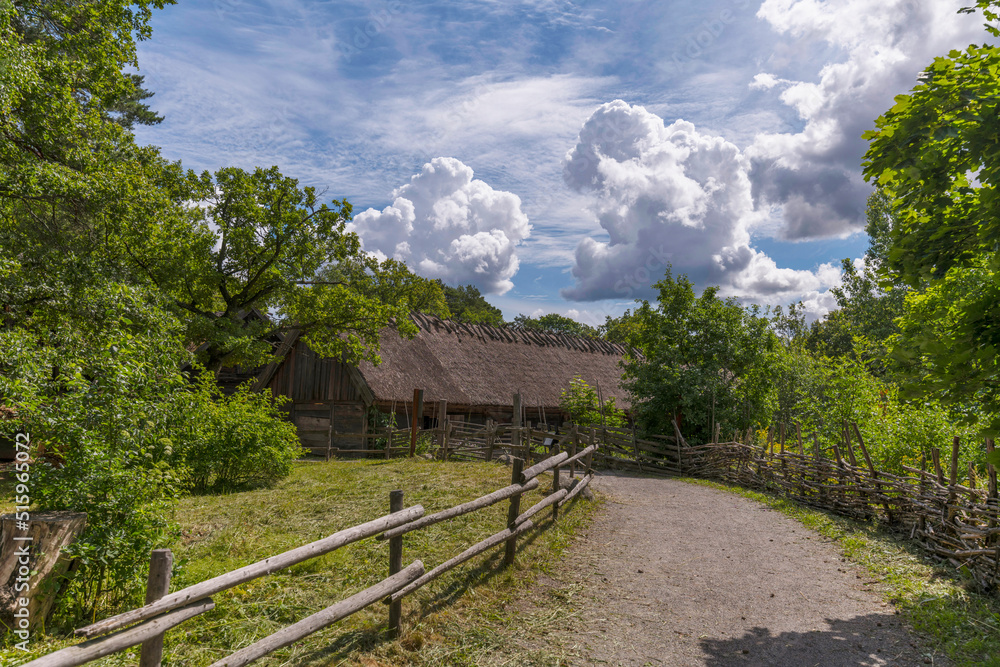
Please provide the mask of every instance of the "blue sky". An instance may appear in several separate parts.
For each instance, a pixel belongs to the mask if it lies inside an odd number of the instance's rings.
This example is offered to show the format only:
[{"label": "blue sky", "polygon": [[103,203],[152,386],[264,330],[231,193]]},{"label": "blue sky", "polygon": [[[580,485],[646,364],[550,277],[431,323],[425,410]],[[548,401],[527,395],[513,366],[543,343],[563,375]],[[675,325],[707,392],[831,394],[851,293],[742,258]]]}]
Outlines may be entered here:
[{"label": "blue sky", "polygon": [[867,244],[862,213],[869,189],[859,174],[866,143],[859,137],[935,56],[987,39],[980,16],[958,16],[963,0],[746,0],[575,2],[566,0],[309,2],[302,0],[181,2],[155,14],[153,38],[140,46],[140,67],[164,123],[137,131],[138,138],[196,170],[278,165],[284,173],[354,205],[354,227],[371,253],[400,258],[422,275],[478,285],[505,314],[559,312],[593,324],[620,313],[636,298],[648,298],[668,263],[701,286],[713,284],[749,302],[779,305],[802,299],[815,317],[834,305],[828,290],[839,281],[839,259],[861,257]]}]

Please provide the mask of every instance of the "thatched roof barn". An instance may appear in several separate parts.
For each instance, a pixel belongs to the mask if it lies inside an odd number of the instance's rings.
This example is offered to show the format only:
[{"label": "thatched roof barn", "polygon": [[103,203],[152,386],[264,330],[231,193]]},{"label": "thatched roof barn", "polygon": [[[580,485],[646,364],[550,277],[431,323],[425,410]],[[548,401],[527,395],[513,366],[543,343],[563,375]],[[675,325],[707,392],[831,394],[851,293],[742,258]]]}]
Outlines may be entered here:
[{"label": "thatched roof barn", "polygon": [[407,426],[411,421],[414,388],[424,390],[424,426],[437,417],[438,402],[446,400],[448,417],[482,424],[487,418],[508,423],[512,416],[513,393],[520,393],[526,420],[558,423],[563,417],[559,408],[560,394],[576,375],[600,390],[605,400],[614,397],[617,407],[629,409],[629,396],[621,387],[620,362],[625,352],[622,346],[604,341],[554,334],[458,323],[420,314],[412,315],[420,333],[410,341],[388,328],[381,337],[380,366],[365,362],[353,367],[333,359],[320,359],[299,339],[288,335],[277,353],[284,358],[264,369],[257,378],[257,389],[268,387],[276,394],[293,398],[292,416],[302,429],[333,423],[335,433],[365,432],[368,413],[373,407],[384,413],[394,413],[396,425]]},{"label": "thatched roof barn", "polygon": [[415,339],[407,340],[391,333],[381,338],[382,365],[376,366],[366,362],[359,366],[360,374],[378,403],[411,401],[414,387],[423,388],[426,397],[446,401],[459,413],[461,408],[511,408],[513,394],[518,391],[527,410],[538,406],[558,410],[560,394],[577,374],[592,386],[600,386],[605,398],[614,397],[619,406],[629,406],[628,396],[619,385],[621,374],[619,366],[624,350],[621,346],[606,341],[527,331],[458,323],[416,314],[412,318],[421,330]]}]

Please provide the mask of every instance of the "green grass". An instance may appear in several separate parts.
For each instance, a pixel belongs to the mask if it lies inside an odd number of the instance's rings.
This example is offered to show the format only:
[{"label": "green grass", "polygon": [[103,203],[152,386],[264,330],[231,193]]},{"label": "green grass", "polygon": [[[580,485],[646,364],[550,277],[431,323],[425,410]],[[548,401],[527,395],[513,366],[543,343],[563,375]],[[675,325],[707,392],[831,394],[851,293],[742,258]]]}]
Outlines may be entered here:
[{"label": "green grass", "polygon": [[[416,459],[297,464],[292,475],[274,488],[222,495],[193,496],[182,500],[176,516],[182,533],[174,546],[175,568],[173,591],[388,513],[389,491],[402,488],[406,506],[421,504],[429,514],[510,484],[510,468],[488,463],[446,463]],[[403,635],[395,641],[386,638],[387,607],[379,603],[255,664],[264,665],[509,665],[559,664],[559,658],[521,645],[526,622],[544,622],[521,617],[518,611],[531,596],[534,577],[555,567],[575,531],[588,524],[598,503],[578,499],[562,509],[558,523],[550,521],[551,509],[536,515],[536,528],[519,541],[517,560],[513,568],[503,568],[501,547],[456,568],[403,600]],[[206,665],[383,579],[388,573],[388,544],[371,538],[215,595],[216,608],[167,633],[164,665]],[[404,536],[404,565],[420,558],[428,570],[506,526],[508,501]],[[72,643],[64,638],[33,639],[31,655],[9,649],[0,653],[0,664],[19,664]],[[543,474],[540,488],[522,497],[522,510],[542,499],[552,480]],[[94,664],[135,665],[138,653],[135,649]]]},{"label": "green grass", "polygon": [[15,477],[14,462],[0,464],[0,513],[9,513],[14,512],[15,506],[14,500],[15,496],[15,488],[17,484]]},{"label": "green grass", "polygon": [[862,566],[881,583],[878,587],[884,596],[897,607],[919,633],[923,635],[931,648],[939,650],[960,666],[1000,667],[1000,597],[972,592],[969,581],[953,568],[941,566],[906,537],[871,523],[865,523],[806,507],[779,496],[699,479],[685,479],[684,481],[729,491],[766,504],[799,521],[807,527],[837,542],[846,558]]}]

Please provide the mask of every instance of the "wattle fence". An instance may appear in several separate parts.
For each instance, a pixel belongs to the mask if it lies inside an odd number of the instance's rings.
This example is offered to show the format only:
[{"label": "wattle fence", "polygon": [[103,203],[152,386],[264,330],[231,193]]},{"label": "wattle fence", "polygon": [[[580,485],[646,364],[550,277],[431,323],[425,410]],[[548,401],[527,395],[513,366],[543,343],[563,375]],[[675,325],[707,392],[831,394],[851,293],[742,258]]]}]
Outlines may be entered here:
[{"label": "wattle fence", "polygon": [[[214,607],[211,595],[373,535],[388,542],[388,578],[217,662],[212,667],[243,666],[380,600],[387,604],[390,635],[399,632],[402,599],[422,585],[479,554],[504,544],[506,565],[513,562],[518,537],[535,528],[532,517],[551,506],[553,517],[592,481],[595,468],[620,469],[642,473],[701,477],[782,494],[800,503],[868,521],[876,521],[906,532],[936,558],[955,566],[984,590],[995,590],[1000,582],[1000,521],[996,469],[988,464],[984,481],[971,468],[966,479],[960,479],[958,439],[953,442],[946,470],[941,452],[934,448],[918,469],[904,466],[905,476],[878,469],[856,427],[845,429],[840,444],[823,451],[814,437],[809,448],[800,435],[787,447],[784,438],[755,445],[751,433],[728,442],[717,442],[689,445],[675,423],[673,435],[639,439],[631,429],[573,426],[562,430],[497,424],[474,426],[447,423],[432,431],[423,455],[443,460],[500,460],[502,456],[513,467],[510,486],[428,516],[420,506],[404,508],[402,490],[390,495],[390,514],[168,595],[171,556],[166,549],[153,553],[145,606],[79,629],[76,633],[93,639],[29,662],[25,667],[72,667],[142,643],[140,667],[159,666],[164,632]],[[402,535],[506,500],[510,502],[506,527],[427,572],[419,559],[402,567]],[[327,457],[348,455],[405,456],[412,450],[401,443],[405,432],[367,433],[372,438],[383,437],[384,449],[325,451]],[[520,495],[539,486],[538,474],[553,472],[552,491],[541,501],[522,513]],[[568,489],[559,482],[563,471],[574,481]],[[993,441],[986,441],[987,452],[993,452]]]},{"label": "wattle fence", "polygon": [[[753,432],[720,443],[717,428],[715,442],[691,446],[675,424],[673,435],[638,438],[632,430],[606,427],[571,427],[560,432],[491,424],[485,427],[449,426],[435,430],[433,456],[444,459],[491,459],[500,452],[513,453],[529,461],[544,459],[553,445],[571,452],[595,444],[594,466],[646,473],[700,477],[781,494],[800,503],[863,520],[876,521],[906,533],[936,559],[949,563],[968,577],[982,590],[996,590],[1000,582],[1000,507],[995,466],[988,464],[983,479],[972,469],[959,471],[959,442],[956,437],[948,453],[934,447],[918,468],[902,465],[905,475],[880,470],[869,451],[856,424],[846,425],[839,444],[821,449],[817,438],[804,438],[798,429],[786,447],[785,428],[771,429],[764,444],[754,444]],[[987,453],[994,451],[993,440],[984,442]]]},{"label": "wattle fence", "polygon": [[[849,431],[839,445],[831,447],[832,457],[826,455],[814,440],[811,448],[805,446],[800,437],[794,447],[772,442],[760,446],[743,442],[712,443],[687,449],[686,474],[723,481],[750,488],[780,493],[798,502],[864,520],[876,521],[904,532],[936,558],[950,564],[970,578],[982,590],[995,590],[1000,582],[1000,506],[998,501],[996,468],[988,464],[985,479],[980,479],[974,470],[959,471],[959,439],[954,439],[947,462],[939,449],[931,449],[930,462],[923,456],[920,469],[903,465],[906,474],[893,474],[879,469],[873,460],[856,425],[852,425],[854,442]],[[993,440],[986,440],[986,452],[993,452]]]}]

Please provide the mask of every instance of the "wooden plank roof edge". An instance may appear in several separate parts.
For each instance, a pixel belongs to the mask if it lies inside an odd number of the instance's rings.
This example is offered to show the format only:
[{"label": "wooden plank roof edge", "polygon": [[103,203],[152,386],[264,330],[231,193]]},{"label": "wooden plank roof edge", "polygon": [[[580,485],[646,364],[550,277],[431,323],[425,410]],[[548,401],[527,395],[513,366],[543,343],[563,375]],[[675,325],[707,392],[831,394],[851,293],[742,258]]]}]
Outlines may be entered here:
[{"label": "wooden plank roof edge", "polygon": [[431,315],[414,311],[410,314],[411,320],[421,330],[430,333],[439,333],[444,332],[454,335],[466,335],[477,338],[484,342],[491,341],[501,341],[510,343],[533,344],[542,346],[557,347],[584,352],[621,356],[627,353],[625,346],[609,341],[553,332],[518,329],[507,327],[496,327],[484,324],[476,324],[447,320]]},{"label": "wooden plank roof edge", "polygon": [[277,369],[281,364],[295,342],[298,338],[300,333],[300,329],[292,329],[284,338],[274,356],[274,360],[267,364],[258,376],[253,386],[252,391],[257,392],[262,391],[265,386],[269,383]]}]

